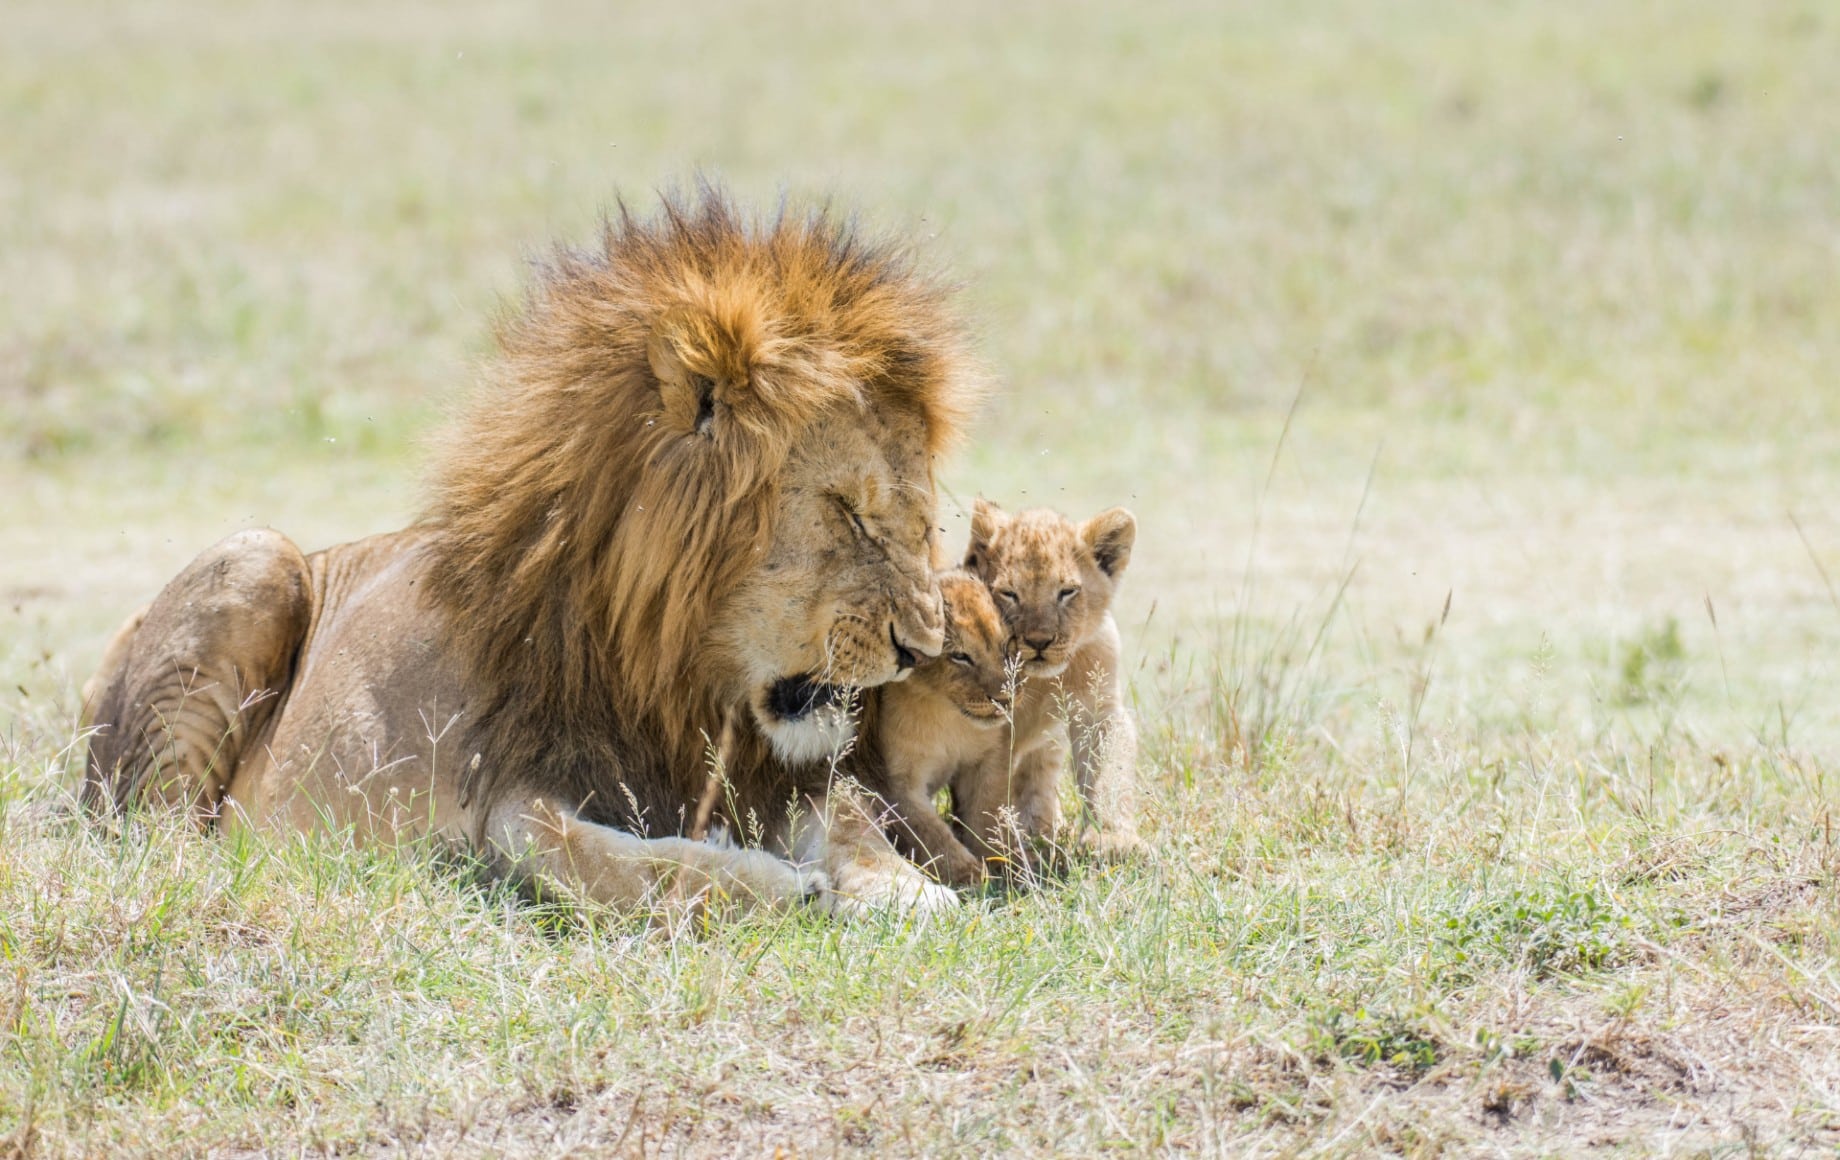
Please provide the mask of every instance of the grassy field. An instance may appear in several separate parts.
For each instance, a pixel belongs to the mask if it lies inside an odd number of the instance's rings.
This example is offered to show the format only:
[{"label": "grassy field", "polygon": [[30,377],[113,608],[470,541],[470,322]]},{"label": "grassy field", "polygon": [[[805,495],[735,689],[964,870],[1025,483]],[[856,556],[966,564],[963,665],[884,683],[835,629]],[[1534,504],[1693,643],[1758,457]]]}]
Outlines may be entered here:
[{"label": "grassy field", "polygon": [[[1826,1153],[1840,1145],[1840,588],[1840,12],[1823,3],[975,3],[642,5],[77,4],[14,0],[0,14],[0,1154],[831,1155]],[[397,525],[418,508],[419,441],[466,384],[526,256],[702,168],[751,199],[832,193],[957,275],[1002,392],[943,481],[951,498],[1135,508],[1141,531],[1122,609],[1145,745],[1148,859],[995,900],[926,926],[756,921],[710,931],[546,913],[424,858],[312,842],[242,845],[158,827],[119,833],[69,817],[76,692],[113,624],[207,544],[235,528],[272,523],[311,548]]]}]

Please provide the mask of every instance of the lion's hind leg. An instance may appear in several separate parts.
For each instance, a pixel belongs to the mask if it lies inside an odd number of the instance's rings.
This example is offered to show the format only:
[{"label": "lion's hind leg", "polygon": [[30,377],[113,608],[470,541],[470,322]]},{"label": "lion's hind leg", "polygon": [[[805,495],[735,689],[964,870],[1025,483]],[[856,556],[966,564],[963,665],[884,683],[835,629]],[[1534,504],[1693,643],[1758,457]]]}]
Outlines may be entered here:
[{"label": "lion's hind leg", "polygon": [[85,687],[85,708],[93,723],[83,795],[85,805],[124,807],[140,801],[194,810],[201,821],[214,817],[246,744],[267,722],[287,684],[310,618],[309,571],[304,557],[293,543],[274,531],[254,530],[231,535],[202,554],[166,586],[136,622],[131,619],[110,643],[98,673]]},{"label": "lion's hind leg", "polygon": [[120,625],[106,645],[95,672],[81,687],[80,726],[86,728],[93,724],[99,699],[115,681],[126,663],[133,641],[151,606],[143,605]]}]

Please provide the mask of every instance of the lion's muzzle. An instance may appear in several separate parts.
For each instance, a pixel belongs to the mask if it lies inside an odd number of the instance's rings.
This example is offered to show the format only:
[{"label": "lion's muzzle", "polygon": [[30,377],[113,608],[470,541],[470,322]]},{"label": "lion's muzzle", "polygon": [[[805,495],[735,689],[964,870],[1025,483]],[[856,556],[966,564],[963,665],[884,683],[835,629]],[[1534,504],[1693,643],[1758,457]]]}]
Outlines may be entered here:
[{"label": "lion's muzzle", "polygon": [[844,702],[849,698],[850,690],[846,687],[817,680],[811,673],[782,678],[768,688],[764,707],[779,720],[790,722],[801,720],[817,710]]}]

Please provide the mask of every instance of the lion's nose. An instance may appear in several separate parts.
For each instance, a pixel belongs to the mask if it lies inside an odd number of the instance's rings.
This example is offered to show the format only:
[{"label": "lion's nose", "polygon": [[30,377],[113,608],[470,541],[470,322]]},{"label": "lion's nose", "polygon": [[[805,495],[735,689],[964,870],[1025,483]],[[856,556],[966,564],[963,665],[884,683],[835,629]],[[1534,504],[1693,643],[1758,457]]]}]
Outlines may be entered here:
[{"label": "lion's nose", "polygon": [[918,603],[919,627],[930,637],[935,634],[939,635],[943,648],[943,636],[945,621],[945,613],[943,597],[935,584]]},{"label": "lion's nose", "polygon": [[893,610],[889,626],[889,638],[894,650],[898,670],[904,672],[923,661],[940,655],[944,647],[944,605],[939,593],[935,589],[930,592],[915,593],[910,599],[898,603]]},{"label": "lion's nose", "polygon": [[918,659],[914,652],[905,646],[899,638],[892,623],[890,629],[890,639],[895,651],[896,665],[897,671],[904,672],[913,668],[917,665]]},{"label": "lion's nose", "polygon": [[1049,647],[1053,644],[1055,639],[1053,635],[1044,636],[1026,636],[1023,641],[1038,654],[1044,654]]}]

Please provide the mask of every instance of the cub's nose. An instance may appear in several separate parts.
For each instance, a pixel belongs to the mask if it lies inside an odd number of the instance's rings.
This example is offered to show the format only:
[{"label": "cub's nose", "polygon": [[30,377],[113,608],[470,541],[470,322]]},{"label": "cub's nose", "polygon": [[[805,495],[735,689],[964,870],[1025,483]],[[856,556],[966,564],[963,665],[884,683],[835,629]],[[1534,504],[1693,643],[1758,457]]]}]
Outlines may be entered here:
[{"label": "cub's nose", "polygon": [[1044,636],[1024,636],[1024,643],[1037,654],[1045,654],[1046,650],[1053,644],[1055,639],[1053,635]]}]

